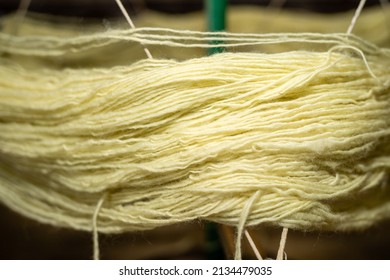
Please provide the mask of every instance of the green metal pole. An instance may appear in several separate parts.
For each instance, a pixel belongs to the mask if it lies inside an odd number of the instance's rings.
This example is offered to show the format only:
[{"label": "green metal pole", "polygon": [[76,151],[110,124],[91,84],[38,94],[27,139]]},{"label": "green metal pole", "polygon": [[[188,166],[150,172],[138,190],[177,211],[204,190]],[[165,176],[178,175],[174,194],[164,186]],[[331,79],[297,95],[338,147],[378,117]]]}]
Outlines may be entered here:
[{"label": "green metal pole", "polygon": [[[226,28],[226,16],[227,0],[205,0],[205,5],[206,9],[208,26],[208,30],[212,32],[224,31]],[[213,47],[208,50],[208,54],[211,55],[217,53],[223,52],[225,48],[219,47]],[[220,40],[215,40],[210,43],[217,45],[223,41]]]},{"label": "green metal pole", "polygon": [[[207,17],[208,31],[213,32],[224,31],[226,27],[226,14],[227,0],[204,0],[206,11]],[[218,227],[216,223],[206,222],[205,227],[207,242],[207,250],[209,259],[222,259],[225,257],[222,245],[219,236],[218,231]],[[210,55],[223,52],[225,48],[216,46],[208,49],[208,55]],[[216,39],[217,40],[209,42],[214,45],[218,45],[224,41]]]}]

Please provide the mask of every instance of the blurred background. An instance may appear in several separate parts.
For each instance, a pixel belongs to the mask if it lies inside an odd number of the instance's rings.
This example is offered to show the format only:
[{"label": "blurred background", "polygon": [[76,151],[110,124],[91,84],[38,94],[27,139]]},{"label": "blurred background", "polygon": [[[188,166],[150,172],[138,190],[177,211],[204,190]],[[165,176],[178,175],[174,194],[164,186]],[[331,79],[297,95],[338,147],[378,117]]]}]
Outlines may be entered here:
[{"label": "blurred background", "polygon": [[[234,251],[234,229],[226,226],[213,226],[200,220],[194,222],[165,227],[149,231],[114,235],[100,235],[101,259],[232,259]],[[23,217],[0,205],[0,259],[92,259],[92,233],[52,227]],[[288,259],[390,259],[390,222],[376,226],[365,232],[343,233],[304,232],[289,231],[286,249]],[[32,0],[29,11],[54,15],[102,19],[123,17],[114,0]],[[122,0],[123,3],[130,14],[135,15],[151,10],[169,14],[173,18],[178,14],[188,13],[203,10],[203,0]],[[283,9],[288,9],[321,13],[334,13],[356,9],[359,0],[296,0],[278,1],[273,0],[273,6],[283,5]],[[281,228],[258,227],[251,230],[252,237],[264,258],[275,258],[281,234]],[[0,16],[15,12],[19,5],[18,0],[0,0]],[[249,5],[268,6],[271,1],[265,0],[230,0],[228,5]],[[243,245],[243,259],[253,259],[256,258],[245,239]],[[379,0],[368,0],[366,6],[379,5]]]},{"label": "blurred background", "polygon": [[[32,0],[29,10],[41,13],[47,13],[59,15],[90,17],[112,17],[121,16],[120,12],[113,0]],[[268,6],[272,1],[274,6],[283,4],[283,7],[288,9],[303,10],[325,13],[341,12],[356,8],[358,4],[359,0],[228,0],[229,5],[255,5]],[[178,13],[184,13],[202,10],[203,6],[203,0],[122,0],[123,4],[130,13],[140,12],[144,9],[149,9],[173,14]],[[0,11],[2,14],[11,12],[18,8],[19,0],[0,0]],[[379,0],[367,0],[366,6],[379,5]]]},{"label": "blurred background", "polygon": [[[101,259],[233,259],[234,251],[234,229],[226,226],[216,226],[218,235],[210,234],[210,224],[199,221],[194,222],[158,228],[150,231],[110,235],[100,235],[100,245]],[[57,228],[30,220],[19,215],[0,205],[0,259],[92,259],[92,234],[69,229]],[[285,250],[289,259],[374,259],[390,259],[390,222],[378,225],[364,232],[343,233],[305,232],[289,231]],[[280,240],[281,228],[259,227],[250,230],[251,235],[263,258],[275,258]],[[243,259],[256,259],[254,254],[245,238],[243,238]]]}]

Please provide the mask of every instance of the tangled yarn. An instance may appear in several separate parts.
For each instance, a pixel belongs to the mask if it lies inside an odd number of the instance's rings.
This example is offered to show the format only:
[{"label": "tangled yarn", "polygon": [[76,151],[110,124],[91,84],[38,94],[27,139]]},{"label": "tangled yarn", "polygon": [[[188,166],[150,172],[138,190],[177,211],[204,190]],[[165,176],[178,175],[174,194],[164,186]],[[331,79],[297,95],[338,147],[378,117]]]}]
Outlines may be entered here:
[{"label": "tangled yarn", "polygon": [[[100,232],[108,233],[149,229],[175,223],[199,219],[234,225],[245,219],[245,225],[271,224],[301,230],[347,230],[365,228],[390,216],[390,191],[388,183],[390,160],[390,50],[376,46],[354,35],[309,33],[244,34],[185,31],[161,28],[140,28],[132,30],[113,30],[78,36],[15,36],[0,32],[0,202],[22,214],[42,222],[84,230],[91,230],[91,220],[95,213]],[[149,59],[136,55],[121,65],[104,67],[100,56],[112,48],[125,44],[129,53],[142,53],[142,46],[159,49],[204,51],[217,36],[228,52],[207,57],[197,57],[180,60],[160,58]],[[285,50],[276,52],[262,52],[264,46],[274,46]],[[95,65],[94,57],[101,62]]]}]

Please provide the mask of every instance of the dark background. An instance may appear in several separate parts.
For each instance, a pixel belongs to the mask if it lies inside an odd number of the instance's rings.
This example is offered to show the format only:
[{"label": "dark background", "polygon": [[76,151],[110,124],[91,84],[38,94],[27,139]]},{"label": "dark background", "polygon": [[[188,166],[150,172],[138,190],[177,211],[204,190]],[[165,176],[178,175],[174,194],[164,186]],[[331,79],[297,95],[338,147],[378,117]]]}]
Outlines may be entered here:
[{"label": "dark background", "polygon": [[[114,0],[32,0],[29,10],[37,12],[72,16],[95,17],[111,17],[122,16]],[[138,12],[144,9],[151,9],[169,13],[182,13],[200,10],[203,8],[203,0],[121,0],[129,12]],[[306,10],[324,13],[331,13],[344,11],[356,8],[360,0],[288,0],[284,1],[284,8],[299,10]],[[13,11],[18,8],[19,0],[0,0],[0,13],[8,13]],[[269,4],[271,0],[228,0],[229,5],[260,5],[265,6]],[[367,0],[366,6],[375,5],[379,5],[379,0]]]}]

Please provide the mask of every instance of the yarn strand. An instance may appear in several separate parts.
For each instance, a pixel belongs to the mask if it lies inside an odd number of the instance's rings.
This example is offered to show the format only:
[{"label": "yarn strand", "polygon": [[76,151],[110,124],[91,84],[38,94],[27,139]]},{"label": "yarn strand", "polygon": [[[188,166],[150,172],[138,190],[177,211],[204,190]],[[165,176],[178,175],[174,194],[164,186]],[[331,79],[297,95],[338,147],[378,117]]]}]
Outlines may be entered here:
[{"label": "yarn strand", "polygon": [[105,193],[98,202],[96,206],[96,208],[93,214],[92,223],[92,227],[93,237],[92,235],[93,243],[93,259],[95,260],[99,260],[100,256],[99,236],[98,225],[98,216],[105,199],[106,195]]},{"label": "yarn strand", "polygon": [[18,29],[25,17],[27,13],[29,7],[31,3],[31,0],[20,0],[18,9],[17,10],[17,22],[12,25],[12,29],[11,34],[16,35],[18,31]]},{"label": "yarn strand", "polygon": [[239,222],[237,228],[237,234],[235,250],[235,258],[236,260],[240,260],[242,259],[241,248],[241,244],[242,234],[244,230],[246,222],[246,221],[251,210],[251,208],[253,204],[258,197],[260,193],[258,190],[246,203],[242,210],[242,211]]},{"label": "yarn strand", "polygon": [[354,27],[365,5],[366,1],[367,0],[360,0],[359,4],[351,21],[351,23],[348,28],[347,33],[348,35],[351,34]]},{"label": "yarn strand", "polygon": [[[128,13],[127,12],[122,3],[121,0],[115,0],[121,11],[124,16],[132,29],[134,29],[136,28]],[[144,46],[143,45],[143,49],[147,57],[151,59],[153,58],[149,50]]]},{"label": "yarn strand", "polygon": [[249,230],[245,230],[244,232],[247,239],[255,255],[258,260],[263,260],[263,259],[252,238],[248,231]]},{"label": "yarn strand", "polygon": [[277,254],[277,260],[282,260],[284,259],[285,249],[286,242],[287,240],[288,228],[283,228],[282,231],[281,238],[278,251]]}]

